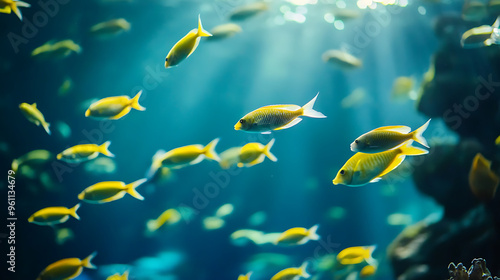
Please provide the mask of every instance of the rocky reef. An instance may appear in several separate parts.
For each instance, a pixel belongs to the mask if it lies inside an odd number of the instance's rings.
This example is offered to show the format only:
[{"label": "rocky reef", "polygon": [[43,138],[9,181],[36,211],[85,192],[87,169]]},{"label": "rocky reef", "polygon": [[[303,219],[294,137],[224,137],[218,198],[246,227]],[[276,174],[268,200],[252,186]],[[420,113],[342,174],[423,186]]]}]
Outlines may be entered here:
[{"label": "rocky reef", "polygon": [[480,258],[478,259],[474,259],[471,266],[467,272],[465,266],[461,263],[455,266],[454,262],[449,264],[448,269],[451,278],[448,280],[500,280],[500,278],[492,276],[490,272],[486,266],[486,261]]}]

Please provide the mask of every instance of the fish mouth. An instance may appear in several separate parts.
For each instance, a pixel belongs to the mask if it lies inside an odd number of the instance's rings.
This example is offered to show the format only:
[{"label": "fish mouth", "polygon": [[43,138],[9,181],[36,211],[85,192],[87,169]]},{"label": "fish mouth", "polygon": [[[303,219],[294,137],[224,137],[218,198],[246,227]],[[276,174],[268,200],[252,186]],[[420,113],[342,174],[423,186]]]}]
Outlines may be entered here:
[{"label": "fish mouth", "polygon": [[237,130],[241,130],[241,124],[238,122],[234,125],[234,129]]},{"label": "fish mouth", "polygon": [[334,178],[336,179],[332,179],[334,180],[332,181],[334,185],[336,185],[341,184],[340,180],[338,178]]},{"label": "fish mouth", "polygon": [[355,142],[354,142],[350,144],[350,147],[351,151],[356,152],[358,151],[357,146]]}]

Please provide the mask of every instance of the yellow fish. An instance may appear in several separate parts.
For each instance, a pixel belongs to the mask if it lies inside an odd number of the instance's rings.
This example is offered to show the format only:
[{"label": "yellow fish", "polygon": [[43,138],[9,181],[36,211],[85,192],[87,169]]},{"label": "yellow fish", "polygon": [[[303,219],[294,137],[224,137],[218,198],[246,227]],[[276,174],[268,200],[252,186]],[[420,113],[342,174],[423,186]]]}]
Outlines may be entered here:
[{"label": "yellow fish", "polygon": [[360,272],[360,276],[361,278],[365,278],[371,276],[372,276],[376,273],[377,269],[377,266],[373,265],[367,265],[363,267]]},{"label": "yellow fish", "polygon": [[13,160],[11,166],[12,170],[17,173],[20,166],[25,164],[32,165],[43,165],[54,158],[54,157],[51,152],[50,152],[46,150],[33,150],[18,158]]},{"label": "yellow fish", "polygon": [[104,38],[114,36],[120,33],[125,31],[129,31],[131,27],[131,25],[126,19],[122,18],[117,18],[119,19],[114,19],[96,24],[90,28],[90,33],[95,36],[102,37]]},{"label": "yellow fish", "polygon": [[351,151],[355,152],[370,153],[377,153],[393,149],[394,148],[409,140],[413,140],[428,148],[429,148],[426,140],[422,135],[427,128],[430,121],[430,118],[424,125],[412,132],[410,132],[410,128],[406,126],[386,126],[375,129],[364,134],[359,137],[350,145]]},{"label": "yellow fish", "polygon": [[80,218],[76,212],[79,208],[81,204],[76,204],[74,207],[69,209],[65,207],[48,207],[40,210],[31,215],[28,220],[31,223],[42,225],[48,225],[50,226],[66,222],[69,218],[69,216],[73,216],[75,219],[79,220]]},{"label": "yellow fish", "polygon": [[256,142],[248,143],[242,147],[239,154],[239,158],[238,167],[244,167],[242,166],[250,167],[257,164],[263,162],[266,156],[271,160],[275,162],[278,160],[270,151],[270,150],[274,143],[276,139],[272,139],[266,146]]},{"label": "yellow fish", "polygon": [[62,40],[64,41],[54,42],[50,41],[32,51],[31,56],[36,58],[43,59],[58,59],[63,58],[69,56],[73,52],[80,53],[82,50],[80,46],[71,40]]},{"label": "yellow fish", "polygon": [[412,139],[401,146],[392,150],[375,154],[357,153],[349,159],[343,167],[342,167],[333,181],[333,185],[342,184],[348,186],[360,186],[372,182],[376,182],[380,180],[382,176],[392,171],[402,163],[407,155],[413,156],[427,154],[427,150],[411,146]]},{"label": "yellow fish", "polygon": [[72,230],[69,228],[58,228],[60,229],[55,229],[55,240],[58,245],[62,245],[68,241],[74,238],[74,234]]},{"label": "yellow fish", "polygon": [[238,33],[242,31],[241,27],[239,25],[232,23],[228,23],[226,24],[222,24],[217,26],[210,30],[210,33],[213,35],[210,37],[205,38],[210,41],[231,37]]},{"label": "yellow fish", "polygon": [[249,272],[245,275],[239,275],[237,280],[250,280],[250,276],[251,276],[253,272],[251,271]]},{"label": "yellow fish", "polygon": [[187,166],[196,164],[202,161],[205,157],[214,160],[218,162],[220,161],[219,155],[215,152],[215,148],[220,138],[216,138],[204,147],[205,146],[197,144],[185,146],[181,147],[165,152],[161,150],[156,153],[153,158],[153,162],[148,174],[151,178],[160,167],[166,167],[174,169],[178,169]]},{"label": "yellow fish", "polygon": [[129,271],[128,270],[126,271],[121,275],[118,274],[120,273],[117,273],[106,278],[106,280],[128,280]]},{"label": "yellow fish", "polygon": [[477,198],[481,200],[486,201],[492,200],[495,196],[500,180],[499,176],[492,171],[491,170],[491,161],[487,160],[481,153],[477,153],[473,160],[471,168],[469,174],[469,185],[472,192]]},{"label": "yellow fish", "polygon": [[297,227],[287,230],[281,234],[275,242],[275,245],[301,245],[306,243],[310,240],[319,240],[320,236],[316,232],[319,226],[320,225],[315,225],[309,229],[301,227]]},{"label": "yellow fish", "polygon": [[239,161],[240,152],[242,147],[233,147],[228,149],[221,153],[220,152],[220,157],[221,159],[219,163],[222,169],[227,169],[234,165],[237,165]]},{"label": "yellow fish", "polygon": [[413,99],[416,97],[412,96],[412,91],[415,83],[415,79],[412,77],[408,77],[402,76],[400,77],[399,77],[394,80],[391,92],[391,99],[394,100],[402,100]]},{"label": "yellow fish", "polygon": [[463,48],[476,48],[489,46],[493,44],[500,44],[499,39],[500,41],[499,35],[500,15],[492,25],[484,25],[470,29],[463,33],[460,41]]},{"label": "yellow fish", "polygon": [[76,278],[80,275],[84,267],[92,269],[96,269],[97,267],[91,263],[92,259],[96,256],[97,252],[95,252],[82,260],[78,258],[68,258],[60,260],[51,264],[44,269],[40,274],[36,280],[68,280]]},{"label": "yellow fish", "polygon": [[234,127],[235,130],[242,130],[248,132],[253,132],[267,134],[272,130],[279,130],[289,128],[297,124],[302,121],[301,116],[316,118],[326,118],[326,116],[319,112],[313,109],[314,104],[319,93],[314,98],[302,107],[295,105],[271,105],[262,107],[249,113],[239,120]]},{"label": "yellow fish", "polygon": [[271,279],[272,280],[296,280],[300,278],[301,277],[308,278],[311,276],[306,270],[308,263],[309,262],[305,262],[299,267],[293,267],[284,269],[275,274]]},{"label": "yellow fish", "polygon": [[148,180],[144,178],[133,182],[129,184],[125,184],[124,182],[114,181],[106,181],[98,183],[88,187],[78,195],[78,199],[89,203],[93,203],[98,204],[105,203],[117,200],[122,198],[127,193],[136,198],[140,200],[144,200],[144,197],[138,193],[135,189],[142,184]]},{"label": "yellow fish", "polygon": [[51,133],[49,128],[50,124],[46,122],[42,113],[38,110],[36,102],[30,105],[27,103],[20,103],[19,107],[21,111],[28,120],[38,126],[41,124],[45,131],[50,135]]},{"label": "yellow fish", "polygon": [[114,120],[119,119],[126,115],[130,112],[131,108],[141,111],[147,110],[139,104],[139,99],[142,93],[142,90],[137,93],[135,97],[131,99],[127,96],[120,96],[108,97],[100,100],[91,104],[89,108],[86,110],[85,115],[87,117],[92,116],[90,117],[99,118],[112,119]]},{"label": "yellow fish", "polygon": [[175,44],[169,52],[166,57],[165,62],[165,68],[169,68],[178,64],[183,60],[190,56],[196,49],[199,43],[201,37],[206,37],[213,36],[209,32],[203,29],[200,16],[198,18],[198,28],[192,30]]},{"label": "yellow fish", "polygon": [[22,1],[10,0],[0,0],[0,13],[4,13],[9,14],[13,11],[18,17],[22,22],[23,18],[21,12],[18,7],[31,7],[31,5],[27,3]]},{"label": "yellow fish", "polygon": [[230,13],[229,18],[231,20],[244,20],[248,18],[252,17],[260,13],[269,9],[269,7],[267,3],[263,2],[254,2],[256,3],[252,3],[241,6],[236,8]]},{"label": "yellow fish", "polygon": [[108,149],[112,141],[107,141],[99,146],[95,144],[83,144],[74,146],[67,149],[57,155],[57,159],[60,160],[71,163],[77,163],[85,161],[91,160],[97,157],[99,153],[100,153],[109,157],[115,157]]},{"label": "yellow fish", "polygon": [[157,230],[164,225],[171,225],[176,223],[180,221],[181,217],[181,214],[176,209],[172,208],[163,212],[157,219],[149,220],[146,225],[149,232],[153,232]]},{"label": "yellow fish", "polygon": [[376,262],[372,257],[372,253],[376,249],[376,245],[371,246],[362,246],[350,247],[345,249],[338,253],[337,257],[337,261],[344,265],[358,264],[364,261],[371,263]]},{"label": "yellow fish", "polygon": [[498,136],[495,141],[495,145],[500,145],[500,136]]},{"label": "yellow fish", "polygon": [[325,62],[332,63],[337,65],[343,69],[348,70],[356,68],[360,68],[362,65],[362,61],[358,58],[344,51],[340,50],[329,50],[322,54],[322,60]]}]

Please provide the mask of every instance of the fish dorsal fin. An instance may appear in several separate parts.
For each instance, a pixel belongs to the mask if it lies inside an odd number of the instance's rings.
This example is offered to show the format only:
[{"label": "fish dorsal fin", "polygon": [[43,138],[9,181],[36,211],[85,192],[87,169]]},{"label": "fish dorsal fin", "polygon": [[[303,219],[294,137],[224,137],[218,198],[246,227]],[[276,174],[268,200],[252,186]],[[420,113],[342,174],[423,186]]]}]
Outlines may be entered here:
[{"label": "fish dorsal fin", "polygon": [[303,120],[300,118],[296,118],[284,126],[274,129],[276,130],[280,130],[289,128],[297,124]]},{"label": "fish dorsal fin", "polygon": [[377,132],[384,131],[392,131],[401,133],[406,134],[410,132],[411,130],[411,128],[407,126],[386,126],[378,128],[377,128],[371,131],[379,131]]},{"label": "fish dorsal fin", "polygon": [[406,156],[407,155],[401,154],[399,155],[398,155],[390,165],[379,175],[374,179],[380,178],[393,170],[399,166],[404,160]]},{"label": "fish dorsal fin", "polygon": [[276,105],[271,105],[263,107],[263,108],[270,109],[279,109],[291,111],[295,111],[301,109],[301,107],[297,105],[289,104],[280,104]]},{"label": "fish dorsal fin", "polygon": [[34,103],[31,105],[35,108],[38,106],[36,105],[38,104]]}]

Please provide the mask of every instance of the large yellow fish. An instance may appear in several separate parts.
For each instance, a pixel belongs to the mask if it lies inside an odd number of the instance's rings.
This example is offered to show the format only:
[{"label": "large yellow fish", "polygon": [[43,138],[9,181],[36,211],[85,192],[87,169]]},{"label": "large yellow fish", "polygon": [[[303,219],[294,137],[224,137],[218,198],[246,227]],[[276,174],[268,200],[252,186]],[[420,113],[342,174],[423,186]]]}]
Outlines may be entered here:
[{"label": "large yellow fish", "polygon": [[106,278],[106,280],[128,280],[129,271],[128,270],[126,271],[121,275],[118,273],[117,273]]},{"label": "large yellow fish", "polygon": [[275,162],[278,160],[270,151],[270,150],[274,143],[276,139],[272,139],[266,146],[256,142],[248,143],[242,147],[239,154],[239,158],[238,167],[250,167],[257,164],[263,162],[266,156],[271,160]]},{"label": "large yellow fish", "polygon": [[413,156],[427,154],[427,150],[411,146],[412,139],[399,147],[388,151],[374,154],[357,153],[349,159],[343,167],[342,167],[333,181],[333,185],[342,184],[348,186],[360,186],[372,182],[376,182],[380,180],[382,176],[392,171],[402,163],[407,155]]},{"label": "large yellow fish", "polygon": [[27,103],[20,103],[19,107],[21,111],[28,120],[38,126],[41,124],[45,131],[50,135],[51,133],[49,128],[50,124],[46,122],[42,113],[38,110],[37,105],[36,103],[31,104],[31,105]]},{"label": "large yellow fish", "polygon": [[237,279],[238,280],[250,280],[250,276],[251,276],[253,272],[251,271],[249,272],[245,275],[239,275]]},{"label": "large yellow fish", "polygon": [[235,130],[242,130],[248,132],[252,132],[268,134],[272,130],[279,130],[289,128],[297,124],[302,121],[301,116],[316,118],[326,118],[326,116],[319,112],[313,109],[314,104],[319,93],[314,98],[302,107],[295,105],[271,105],[262,107],[249,113],[239,120],[234,127]]},{"label": "large yellow fish", "polygon": [[89,108],[86,110],[85,115],[87,117],[103,118],[116,120],[121,118],[130,112],[131,108],[141,111],[147,110],[139,104],[139,99],[142,93],[142,90],[137,93],[135,97],[131,99],[127,96],[120,96],[108,97],[95,102],[91,104]]},{"label": "large yellow fish", "polygon": [[316,232],[319,226],[320,225],[315,225],[309,229],[301,227],[297,227],[289,229],[282,233],[274,243],[277,245],[301,245],[306,243],[310,240],[319,240],[320,236]]},{"label": "large yellow fish", "polygon": [[31,56],[40,59],[60,59],[69,56],[72,52],[79,53],[82,51],[81,47],[72,40],[61,40],[63,41],[56,42],[50,41],[32,51]]},{"label": "large yellow fish", "polygon": [[388,126],[377,128],[362,135],[352,142],[350,146],[351,150],[355,152],[372,153],[377,153],[389,150],[394,148],[409,140],[413,140],[428,148],[429,148],[426,140],[422,135],[427,128],[430,121],[430,118],[424,125],[412,132],[410,132],[410,128],[406,126]]},{"label": "large yellow fish", "polygon": [[472,192],[477,198],[481,200],[486,201],[492,200],[495,196],[500,180],[499,176],[492,171],[491,170],[491,161],[487,160],[481,153],[477,153],[473,160],[470,170],[469,175],[469,185]]},{"label": "large yellow fish", "polygon": [[153,158],[153,162],[147,177],[152,177],[156,172],[162,166],[174,169],[178,169],[187,166],[196,164],[202,161],[205,157],[214,160],[218,162],[221,160],[215,150],[215,148],[220,138],[216,138],[204,147],[205,146],[197,144],[185,146],[181,147],[165,152],[161,150],[156,153]]},{"label": "large yellow fish", "polygon": [[163,226],[164,225],[171,225],[176,223],[180,221],[181,217],[181,214],[176,209],[172,208],[163,212],[157,219],[149,220],[146,225],[148,232],[153,232],[157,230]]},{"label": "large yellow fish", "polygon": [[136,198],[140,200],[144,200],[144,197],[138,193],[135,189],[142,184],[148,180],[144,178],[133,182],[129,184],[125,184],[124,182],[114,181],[106,181],[98,183],[88,187],[78,195],[79,199],[86,202],[99,204],[114,201],[122,198],[127,193]]},{"label": "large yellow fish", "polygon": [[13,11],[18,17],[22,22],[23,18],[21,12],[18,7],[30,7],[32,6],[28,3],[22,1],[10,0],[0,0],[0,13],[4,13],[9,14]]},{"label": "large yellow fish", "polygon": [[112,141],[107,141],[99,146],[95,144],[83,144],[74,146],[67,149],[57,155],[57,159],[60,160],[71,163],[77,163],[85,161],[91,160],[97,157],[99,153],[100,153],[109,157],[115,157],[108,149]]},{"label": "large yellow fish", "polygon": [[122,18],[117,18],[119,19],[113,19],[108,21],[102,22],[92,26],[90,29],[90,33],[94,36],[100,37],[102,38],[106,38],[114,36],[124,31],[126,31],[130,30],[131,26],[131,25],[126,19]]},{"label": "large yellow fish", "polygon": [[337,261],[344,265],[358,264],[364,261],[368,262],[370,264],[376,262],[372,257],[372,253],[376,248],[376,244],[371,246],[361,246],[351,247],[344,249],[338,253],[337,257]]},{"label": "large yellow fish", "polygon": [[293,267],[284,269],[275,274],[271,279],[272,280],[295,280],[300,278],[301,277],[308,278],[311,276],[306,270],[308,263],[309,262],[305,262],[299,267]]},{"label": "large yellow fish", "polygon": [[92,269],[96,269],[97,267],[91,263],[92,259],[96,256],[96,251],[81,261],[79,258],[70,258],[62,259],[47,266],[40,274],[36,280],[69,280],[78,277],[81,273],[84,267]]},{"label": "large yellow fish", "polygon": [[42,225],[48,225],[50,226],[66,222],[69,218],[69,216],[73,216],[75,219],[79,220],[80,218],[76,212],[79,208],[81,204],[76,204],[73,208],[59,207],[48,207],[40,210],[31,215],[28,220],[31,223]]},{"label": "large yellow fish", "polygon": [[165,68],[169,68],[178,64],[183,60],[190,56],[196,49],[199,43],[201,37],[206,37],[213,36],[209,32],[203,29],[200,16],[198,18],[198,28],[192,30],[175,44],[169,52],[166,57],[165,62]]}]

